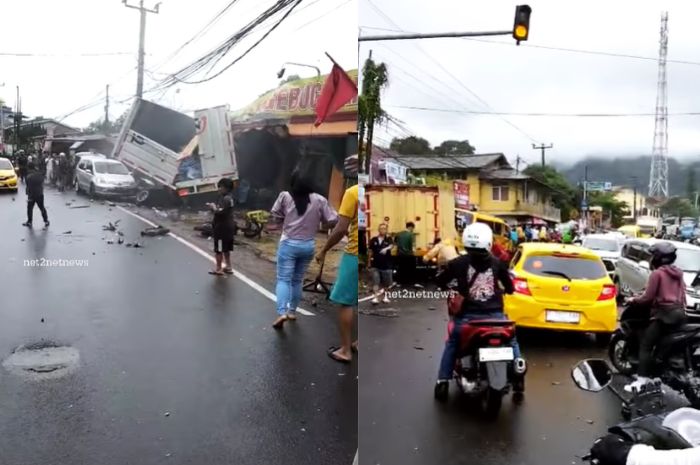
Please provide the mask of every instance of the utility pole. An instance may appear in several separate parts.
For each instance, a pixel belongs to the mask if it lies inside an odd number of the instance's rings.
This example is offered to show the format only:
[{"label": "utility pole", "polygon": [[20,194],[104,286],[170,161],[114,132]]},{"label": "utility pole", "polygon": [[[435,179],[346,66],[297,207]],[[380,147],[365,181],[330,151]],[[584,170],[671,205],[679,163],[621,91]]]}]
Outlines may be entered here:
[{"label": "utility pole", "polygon": [[14,150],[15,154],[19,149],[20,135],[19,136],[20,131],[22,118],[21,110],[20,89],[19,84],[16,87],[16,107],[14,123],[15,128],[15,132],[14,143],[15,143]]},{"label": "utility pole", "polygon": [[143,95],[144,59],[145,57],[145,41],[146,19],[147,13],[159,14],[159,10],[160,2],[155,5],[154,9],[148,9],[144,7],[144,0],[139,0],[139,6],[131,5],[127,3],[127,0],[123,0],[123,3],[126,7],[136,9],[140,11],[140,35],[139,42],[137,87],[136,96],[141,99]]},{"label": "utility pole", "polygon": [[105,123],[104,121],[105,132],[107,132],[107,128],[109,127],[109,84],[107,84],[106,87],[106,91],[105,112]]},{"label": "utility pole", "polygon": [[587,189],[588,179],[588,165],[585,165],[584,178],[583,202],[584,216],[584,227],[588,229],[588,222],[589,218],[588,211],[589,213],[588,202],[588,193]]},{"label": "utility pole", "polygon": [[636,225],[637,215],[637,179],[639,179],[635,176],[630,177],[633,181],[633,218]]},{"label": "utility pole", "polygon": [[516,174],[519,174],[520,172],[520,171],[519,167],[522,159],[521,158],[518,153],[516,160]]},{"label": "utility pole", "polygon": [[541,160],[542,166],[543,168],[546,164],[545,159],[545,150],[553,148],[553,144],[551,142],[548,146],[543,144],[542,144],[538,146],[537,145],[533,143],[532,148],[537,150],[537,149],[541,150]]}]

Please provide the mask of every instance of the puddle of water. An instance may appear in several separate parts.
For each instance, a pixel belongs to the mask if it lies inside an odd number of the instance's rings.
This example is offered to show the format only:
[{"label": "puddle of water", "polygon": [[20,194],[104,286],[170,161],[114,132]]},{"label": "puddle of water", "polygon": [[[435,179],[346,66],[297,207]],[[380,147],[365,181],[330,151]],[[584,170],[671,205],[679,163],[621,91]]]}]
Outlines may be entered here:
[{"label": "puddle of water", "polygon": [[34,380],[43,380],[60,378],[73,372],[78,368],[80,360],[79,351],[72,347],[59,345],[55,343],[45,341],[21,346],[14,350],[12,354],[3,361],[2,366],[13,374]]}]

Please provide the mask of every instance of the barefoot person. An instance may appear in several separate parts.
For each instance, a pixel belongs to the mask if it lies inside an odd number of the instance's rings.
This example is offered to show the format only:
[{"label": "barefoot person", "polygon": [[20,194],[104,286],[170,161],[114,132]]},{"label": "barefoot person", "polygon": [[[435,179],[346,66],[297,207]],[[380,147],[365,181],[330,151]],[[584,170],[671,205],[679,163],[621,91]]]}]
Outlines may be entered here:
[{"label": "barefoot person", "polygon": [[277,272],[276,295],[278,317],[273,323],[274,329],[281,329],[287,320],[296,320],[296,310],[302,296],[302,284],[304,276],[315,253],[315,236],[322,222],[333,224],[337,221],[337,214],[329,204],[326,198],[314,192],[312,186],[304,179],[298,171],[293,171],[291,178],[291,188],[279,195],[271,210],[272,220],[276,222],[282,222],[282,233],[277,254]]},{"label": "barefoot person", "polygon": [[233,214],[234,203],[232,194],[234,187],[233,180],[224,178],[218,181],[219,197],[216,203],[209,203],[208,205],[213,212],[212,231],[212,235],[214,242],[214,250],[216,258],[216,269],[208,273],[219,276],[233,273],[231,266],[230,253],[233,249],[233,240],[235,225]]},{"label": "barefoot person", "polygon": [[36,168],[33,164],[29,163],[26,166],[28,173],[25,180],[26,186],[26,190],[28,199],[27,204],[27,221],[22,225],[28,227],[32,228],[34,205],[38,206],[45,224],[45,228],[49,226],[48,214],[44,205],[44,195],[43,190],[44,178],[42,172]]},{"label": "barefoot person", "polygon": [[[354,309],[357,305],[358,293],[358,220],[359,188],[357,184],[346,190],[340,205],[338,223],[317,258],[318,263],[324,263],[326,252],[334,246],[347,234],[348,242],[340,263],[335,283],[331,292],[330,299],[341,306],[339,312],[340,346],[330,347],[326,354],[334,360],[343,363],[349,363],[352,359],[352,351],[357,349],[357,342],[352,343],[352,328],[354,316]],[[346,173],[351,177],[357,173],[357,155],[346,159]]]}]

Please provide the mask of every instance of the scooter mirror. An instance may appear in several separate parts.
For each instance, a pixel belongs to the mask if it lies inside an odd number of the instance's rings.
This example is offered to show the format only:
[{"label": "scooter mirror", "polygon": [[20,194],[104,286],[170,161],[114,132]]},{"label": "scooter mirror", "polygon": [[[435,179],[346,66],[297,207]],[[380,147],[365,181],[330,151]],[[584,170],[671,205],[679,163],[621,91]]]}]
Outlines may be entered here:
[{"label": "scooter mirror", "polygon": [[599,392],[605,389],[612,381],[612,370],[608,362],[602,359],[589,359],[579,362],[572,370],[571,375],[575,383],[580,389],[591,392]]}]

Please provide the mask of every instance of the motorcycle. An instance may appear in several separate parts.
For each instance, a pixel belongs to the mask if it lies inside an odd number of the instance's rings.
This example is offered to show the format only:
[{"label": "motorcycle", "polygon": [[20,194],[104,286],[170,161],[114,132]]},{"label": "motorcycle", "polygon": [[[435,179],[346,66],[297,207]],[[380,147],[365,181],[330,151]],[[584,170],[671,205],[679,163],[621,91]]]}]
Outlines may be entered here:
[{"label": "motorcycle", "polygon": [[[487,416],[496,416],[500,410],[503,397],[513,390],[515,391],[514,401],[522,400],[525,374],[527,369],[523,359],[515,360],[512,344],[515,334],[515,324],[512,320],[471,320],[460,327],[458,356],[454,368],[453,377],[461,393],[473,399],[478,400],[482,410]],[[449,313],[454,314],[454,309],[460,307],[462,297],[453,290],[448,298],[448,309],[452,309]],[[448,336],[454,330],[455,324],[451,319],[448,325]]]},{"label": "motorcycle", "polygon": [[[578,388],[590,392],[600,392],[606,389],[611,391],[622,401],[622,413],[624,421],[608,429],[609,433],[619,436],[623,440],[638,444],[646,444],[658,450],[668,450],[692,448],[692,444],[683,425],[687,426],[689,420],[697,424],[700,420],[700,413],[696,410],[685,407],[677,408],[670,408],[661,381],[652,382],[633,392],[630,398],[625,397],[622,393],[612,386],[613,376],[612,368],[607,361],[600,359],[588,359],[580,362],[572,368],[571,375]],[[599,463],[597,458],[588,453],[581,458],[594,465]]]},{"label": "motorcycle", "polygon": [[[653,354],[655,362],[655,371],[654,376],[672,388],[684,394],[694,407],[700,407],[700,324],[684,324],[662,338],[655,347]],[[639,351],[640,341],[650,321],[649,308],[641,305],[631,304],[624,309],[620,317],[620,327],[613,333],[608,348],[608,356],[614,367],[622,374],[630,376],[637,372],[639,363]]]}]

